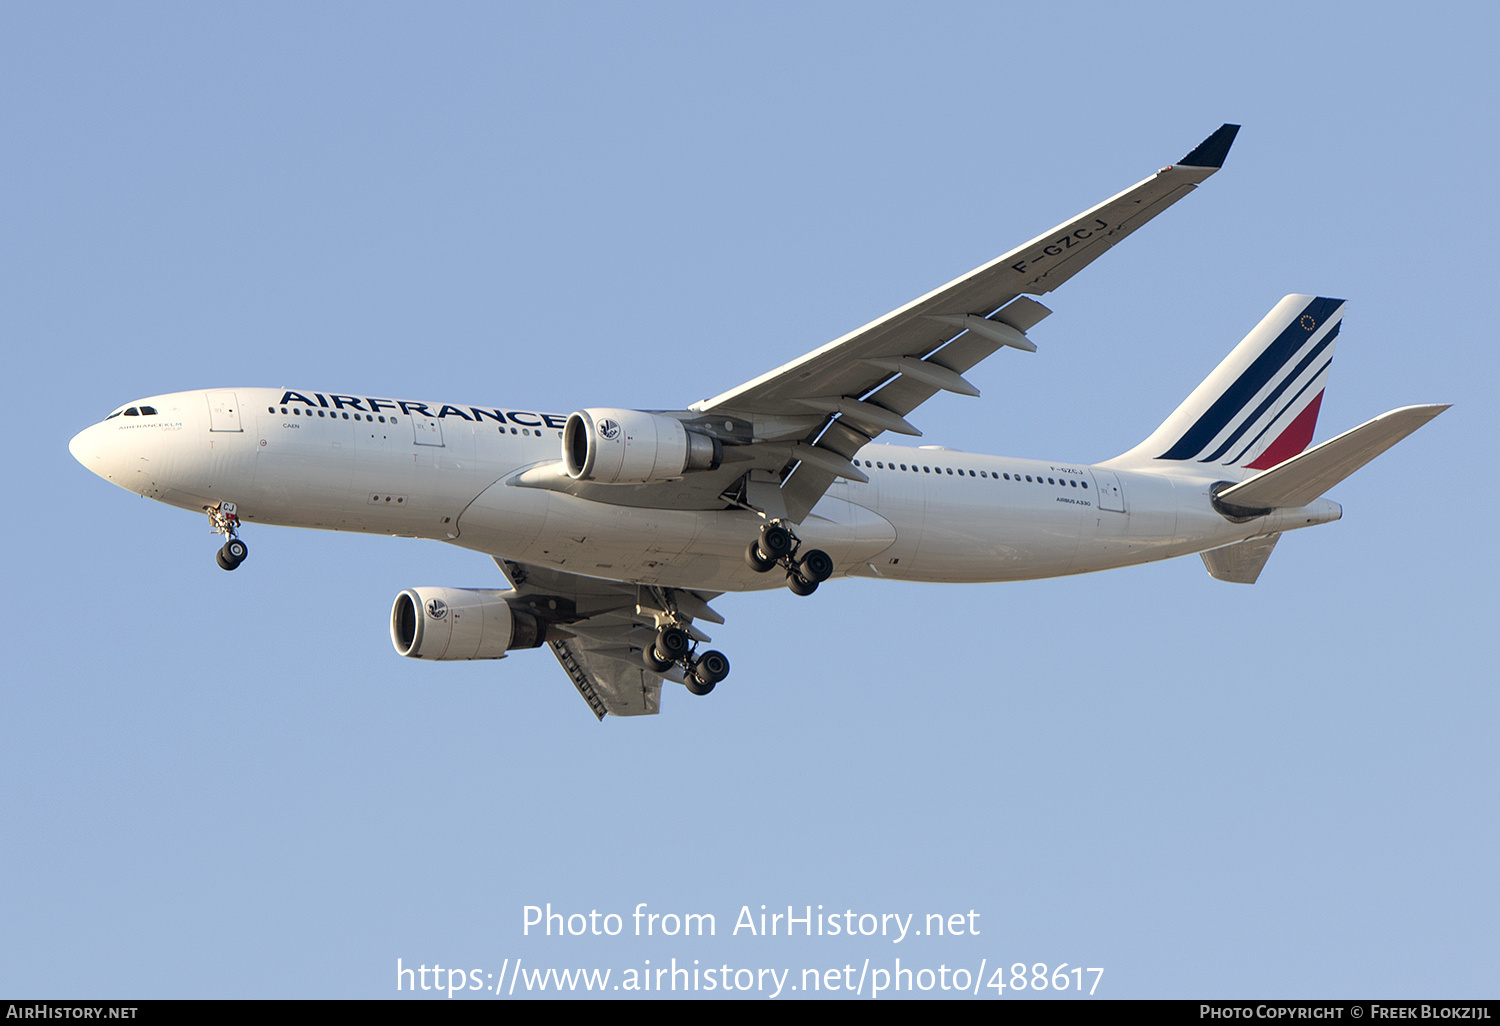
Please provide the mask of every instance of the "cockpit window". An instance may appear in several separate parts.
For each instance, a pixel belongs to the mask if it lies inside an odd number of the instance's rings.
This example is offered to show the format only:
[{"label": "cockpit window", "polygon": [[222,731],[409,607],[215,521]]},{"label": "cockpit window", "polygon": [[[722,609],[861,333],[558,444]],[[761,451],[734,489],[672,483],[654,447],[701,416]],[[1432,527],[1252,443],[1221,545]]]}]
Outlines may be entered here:
[{"label": "cockpit window", "polygon": [[157,411],[154,407],[148,406],[140,406],[140,412],[142,416],[153,416],[157,415]]},{"label": "cockpit window", "polygon": [[131,407],[124,411],[124,416],[139,416],[139,409],[135,407]]}]

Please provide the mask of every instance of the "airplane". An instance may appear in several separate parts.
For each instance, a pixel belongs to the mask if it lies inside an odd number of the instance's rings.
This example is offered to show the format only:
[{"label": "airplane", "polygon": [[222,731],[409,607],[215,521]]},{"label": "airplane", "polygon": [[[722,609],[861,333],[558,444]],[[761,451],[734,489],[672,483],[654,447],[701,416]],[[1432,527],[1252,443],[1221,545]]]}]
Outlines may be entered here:
[{"label": "airplane", "polygon": [[656,714],[665,680],[704,696],[729,675],[729,662],[697,624],[725,622],[709,603],[724,593],[785,586],[803,597],[839,576],[953,583],[1015,581],[1084,573],[1198,553],[1213,578],[1253,584],[1283,532],[1340,519],[1325,491],[1449,407],[1441,404],[1398,408],[1309,449],[1346,303],[1342,299],[1294,294],[1281,299],[1200,385],[1140,444],[1101,464],[1030,460],[876,441],[884,434],[921,436],[908,415],[939,392],[978,396],[964,373],[1002,348],[1036,352],[1028,333],[1052,311],[1033,298],[1053,290],[1221,169],[1239,126],[1226,123],[1179,161],[1005,254],[828,344],[728,391],[675,411],[588,407],[569,414],[303,390],[234,387],[173,393],[131,401],[73,437],[69,450],[87,469],[126,490],[206,516],[225,541],[215,558],[232,571],[248,557],[240,528],[255,523],[433,539],[483,553],[497,564],[510,588],[411,587],[400,591],[391,611],[391,640],[400,655],[431,660],[494,659],[547,644],[596,717]]}]

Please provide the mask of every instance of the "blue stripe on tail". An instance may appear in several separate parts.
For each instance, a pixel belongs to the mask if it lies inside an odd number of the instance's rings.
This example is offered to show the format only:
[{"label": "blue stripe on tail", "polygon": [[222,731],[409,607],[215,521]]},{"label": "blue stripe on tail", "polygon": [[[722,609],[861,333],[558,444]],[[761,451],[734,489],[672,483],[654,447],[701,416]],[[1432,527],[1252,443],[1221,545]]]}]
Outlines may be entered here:
[{"label": "blue stripe on tail", "polygon": [[1188,460],[1196,457],[1236,418],[1261,390],[1298,352],[1312,333],[1337,311],[1344,300],[1317,296],[1306,306],[1209,408],[1159,459]]}]

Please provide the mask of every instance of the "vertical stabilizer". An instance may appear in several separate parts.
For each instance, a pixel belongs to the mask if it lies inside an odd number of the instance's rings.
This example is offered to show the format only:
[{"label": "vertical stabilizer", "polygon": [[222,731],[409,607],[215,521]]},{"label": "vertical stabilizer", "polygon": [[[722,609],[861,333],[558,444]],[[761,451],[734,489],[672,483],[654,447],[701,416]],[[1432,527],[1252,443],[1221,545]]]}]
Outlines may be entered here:
[{"label": "vertical stabilizer", "polygon": [[1116,460],[1131,463],[1167,461],[1206,467],[1258,470],[1271,467],[1303,451],[1312,438],[1345,305],[1344,300],[1291,294],[1278,303],[1154,433]]}]

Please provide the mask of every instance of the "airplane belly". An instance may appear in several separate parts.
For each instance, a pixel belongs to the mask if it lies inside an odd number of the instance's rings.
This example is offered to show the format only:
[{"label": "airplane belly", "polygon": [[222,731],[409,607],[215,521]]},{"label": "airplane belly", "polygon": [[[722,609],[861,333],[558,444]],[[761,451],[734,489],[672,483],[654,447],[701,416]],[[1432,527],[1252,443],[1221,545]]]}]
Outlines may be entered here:
[{"label": "airplane belly", "polygon": [[[505,558],[599,578],[717,591],[750,590],[785,586],[784,574],[758,574],[746,564],[743,553],[764,522],[755,513],[739,510],[701,511],[656,509],[605,504],[542,489],[508,486],[502,480],[488,489],[463,512],[455,544]],[[827,550],[841,575],[891,546],[896,532],[888,522],[863,506],[826,496],[797,530],[804,547]]]},{"label": "airplane belly", "polygon": [[[757,515],[743,511],[676,514],[697,519],[696,534],[674,563],[642,566],[642,580],[665,585],[719,591],[741,591],[785,587],[785,575],[776,570],[761,574],[748,567],[744,552],[764,522]],[[896,530],[888,520],[864,506],[833,495],[825,495],[796,529],[803,550],[822,549],[833,558],[836,576],[850,576],[888,549],[896,541]]]}]

